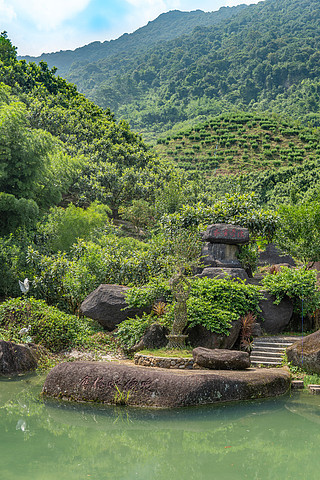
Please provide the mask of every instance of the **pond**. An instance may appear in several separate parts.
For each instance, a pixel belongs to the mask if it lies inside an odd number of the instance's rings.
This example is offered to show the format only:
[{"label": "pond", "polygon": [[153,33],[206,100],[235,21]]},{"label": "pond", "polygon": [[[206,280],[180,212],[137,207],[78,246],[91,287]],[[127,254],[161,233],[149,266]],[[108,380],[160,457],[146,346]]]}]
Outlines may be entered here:
[{"label": "pond", "polygon": [[234,480],[238,479],[263,480],[318,480],[320,468],[320,396],[312,395],[307,392],[297,392],[281,398],[233,404],[169,410],[150,410],[121,407],[106,407],[64,404],[55,402],[44,403],[39,396],[44,378],[34,376],[26,376],[13,379],[0,379],[0,466],[1,478],[8,480],[135,480]]}]

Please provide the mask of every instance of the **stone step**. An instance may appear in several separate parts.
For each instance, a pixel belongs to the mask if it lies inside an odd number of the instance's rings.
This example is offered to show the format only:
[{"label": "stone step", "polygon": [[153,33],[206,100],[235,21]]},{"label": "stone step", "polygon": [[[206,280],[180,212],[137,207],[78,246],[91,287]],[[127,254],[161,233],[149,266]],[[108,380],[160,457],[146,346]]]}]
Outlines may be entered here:
[{"label": "stone step", "polygon": [[286,348],[283,348],[267,346],[254,345],[255,352],[256,351],[264,351],[272,353],[274,352],[278,352],[283,353],[285,349]]},{"label": "stone step", "polygon": [[253,366],[257,365],[272,366],[281,365],[286,348],[292,344],[295,339],[289,338],[284,339],[277,337],[269,337],[267,338],[260,338],[256,339],[253,343],[253,348],[250,357],[251,363]]},{"label": "stone step", "polygon": [[282,358],[284,354],[281,352],[266,352],[264,351],[258,352],[255,350],[254,349],[251,353],[250,357],[266,357],[271,359],[272,358]]},{"label": "stone step", "polygon": [[254,341],[257,343],[264,342],[269,343],[273,343],[290,344],[294,343],[303,337],[298,336],[296,337],[256,337]]},{"label": "stone step", "polygon": [[314,384],[309,384],[308,387],[309,391],[313,394],[315,394],[319,395],[320,393],[320,385]]},{"label": "stone step", "polygon": [[286,348],[293,344],[290,342],[275,342],[259,341],[259,342],[255,340],[253,343],[254,345],[259,346],[268,346],[276,348]]},{"label": "stone step", "polygon": [[250,357],[251,363],[253,366],[257,365],[272,366],[281,365],[286,349],[301,337],[286,336],[288,337],[275,337],[265,337],[255,338],[255,339],[252,345],[252,349]]},{"label": "stone step", "polygon": [[266,359],[262,361],[258,360],[255,360],[251,361],[251,365],[253,366],[257,366],[261,365],[266,366],[277,366],[281,364],[281,361],[280,363],[275,361],[270,361]]},{"label": "stone step", "polygon": [[256,362],[263,363],[267,361],[277,363],[279,366],[282,362],[282,357],[277,357],[259,356],[251,356],[250,358],[250,362]]}]

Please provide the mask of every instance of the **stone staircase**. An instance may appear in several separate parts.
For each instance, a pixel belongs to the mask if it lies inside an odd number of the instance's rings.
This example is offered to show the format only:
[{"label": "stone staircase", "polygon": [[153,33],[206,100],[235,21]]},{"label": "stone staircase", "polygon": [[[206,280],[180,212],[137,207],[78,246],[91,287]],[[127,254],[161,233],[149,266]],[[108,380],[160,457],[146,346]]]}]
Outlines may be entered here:
[{"label": "stone staircase", "polygon": [[276,336],[274,337],[259,337],[255,339],[252,345],[252,350],[250,355],[251,365],[254,367],[261,365],[262,366],[269,366],[271,367],[281,365],[286,348],[288,347],[301,338],[297,336]]}]

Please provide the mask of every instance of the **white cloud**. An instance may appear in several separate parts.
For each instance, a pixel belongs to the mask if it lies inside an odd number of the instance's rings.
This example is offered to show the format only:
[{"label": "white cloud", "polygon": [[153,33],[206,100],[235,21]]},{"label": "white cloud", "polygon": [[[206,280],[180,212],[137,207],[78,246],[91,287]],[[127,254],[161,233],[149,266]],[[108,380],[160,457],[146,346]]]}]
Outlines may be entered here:
[{"label": "white cloud", "polygon": [[46,31],[52,30],[62,24],[62,22],[73,17],[73,16],[82,11],[88,6],[91,0],[15,0],[11,0],[12,7],[20,14],[31,20],[36,25],[39,30]]},{"label": "white cloud", "polygon": [[5,0],[0,0],[0,15],[1,23],[8,22],[10,22],[17,17],[16,16],[13,6],[12,8],[12,5],[5,4]]}]

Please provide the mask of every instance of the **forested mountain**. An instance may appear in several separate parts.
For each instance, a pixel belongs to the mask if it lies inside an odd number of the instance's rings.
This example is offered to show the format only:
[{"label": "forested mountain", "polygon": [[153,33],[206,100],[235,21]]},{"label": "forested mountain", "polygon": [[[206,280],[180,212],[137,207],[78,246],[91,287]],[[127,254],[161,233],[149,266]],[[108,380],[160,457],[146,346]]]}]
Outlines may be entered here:
[{"label": "forested mountain", "polygon": [[28,61],[34,61],[38,63],[44,60],[50,68],[55,67],[58,69],[57,73],[64,78],[69,78],[70,72],[78,72],[78,77],[86,77],[91,73],[99,84],[104,78],[99,75],[100,69],[91,64],[111,57],[116,65],[118,56],[127,58],[133,55],[147,51],[152,46],[160,42],[171,40],[185,34],[192,32],[195,27],[202,26],[210,26],[215,25],[235,15],[247,6],[241,5],[236,7],[223,7],[217,12],[205,12],[198,10],[190,12],[172,11],[162,14],[157,18],[131,34],[125,34],[115,40],[101,42],[97,41],[76,49],[73,51],[69,50],[52,53],[44,53],[38,57],[25,56],[19,58]]},{"label": "forested mountain", "polygon": [[158,136],[161,132],[195,122],[235,107],[242,110],[260,109],[289,115],[316,126],[320,124],[319,100],[320,88],[320,56],[319,52],[320,28],[320,5],[318,0],[266,0],[242,9],[234,16],[212,26],[199,26],[190,33],[151,46],[148,50],[138,51],[133,55],[132,50],[117,56],[112,55],[84,67],[73,63],[68,78],[79,86],[80,90],[103,107],[110,107],[119,117],[128,119],[133,128],[149,138]]}]

